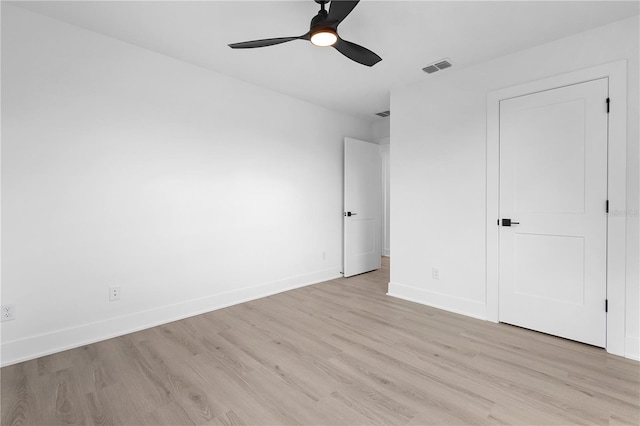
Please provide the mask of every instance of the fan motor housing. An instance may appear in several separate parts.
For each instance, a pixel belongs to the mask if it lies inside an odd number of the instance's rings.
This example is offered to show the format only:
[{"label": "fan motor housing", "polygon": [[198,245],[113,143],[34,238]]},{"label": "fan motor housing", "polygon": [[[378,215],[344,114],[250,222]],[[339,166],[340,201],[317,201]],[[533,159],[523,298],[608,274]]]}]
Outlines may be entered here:
[{"label": "fan motor housing", "polygon": [[310,29],[313,30],[325,21],[328,15],[327,11],[323,10],[320,10],[317,15],[312,18],[310,25]]}]

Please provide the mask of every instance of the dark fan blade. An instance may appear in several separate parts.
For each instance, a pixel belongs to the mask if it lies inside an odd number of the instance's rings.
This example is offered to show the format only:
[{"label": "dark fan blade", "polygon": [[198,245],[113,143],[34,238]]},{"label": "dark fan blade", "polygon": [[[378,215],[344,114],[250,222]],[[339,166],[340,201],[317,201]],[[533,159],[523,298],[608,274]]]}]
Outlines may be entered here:
[{"label": "dark fan blade", "polygon": [[338,40],[333,47],[345,56],[354,61],[367,66],[372,66],[383,59],[373,52],[359,45],[342,39],[338,36]]},{"label": "dark fan blade", "polygon": [[303,36],[295,37],[286,37],[266,39],[250,41],[230,44],[228,46],[235,49],[252,48],[266,47],[283,43],[299,39],[307,39],[307,35]]},{"label": "dark fan blade", "polygon": [[335,27],[347,17],[359,2],[360,0],[349,1],[347,0],[332,0],[330,3],[330,7],[328,15],[326,20],[332,24]]}]

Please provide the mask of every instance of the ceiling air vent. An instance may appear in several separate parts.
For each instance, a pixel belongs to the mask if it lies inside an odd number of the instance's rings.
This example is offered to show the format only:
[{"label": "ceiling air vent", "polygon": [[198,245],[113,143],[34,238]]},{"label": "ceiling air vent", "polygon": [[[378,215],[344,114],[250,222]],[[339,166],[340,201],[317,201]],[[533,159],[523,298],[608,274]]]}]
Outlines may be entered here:
[{"label": "ceiling air vent", "polygon": [[423,67],[423,71],[429,74],[431,74],[440,70],[434,65],[430,65],[424,68]]},{"label": "ceiling air vent", "polygon": [[389,117],[390,115],[390,111],[388,110],[389,111],[385,111],[374,114],[381,117]]},{"label": "ceiling air vent", "polygon": [[428,65],[427,66],[423,68],[423,71],[429,74],[435,73],[435,72],[452,67],[452,65],[449,59],[447,58]]}]

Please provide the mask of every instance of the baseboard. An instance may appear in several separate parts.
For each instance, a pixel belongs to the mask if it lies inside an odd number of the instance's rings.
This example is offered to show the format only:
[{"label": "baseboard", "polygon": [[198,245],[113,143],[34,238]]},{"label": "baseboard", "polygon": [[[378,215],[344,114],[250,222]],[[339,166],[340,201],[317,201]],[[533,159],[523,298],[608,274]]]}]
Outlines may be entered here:
[{"label": "baseboard", "polygon": [[390,257],[390,249],[384,249],[382,255],[386,257]]},{"label": "baseboard", "polygon": [[628,336],[626,336],[625,343],[625,357],[631,359],[640,361],[640,339]]},{"label": "baseboard", "polygon": [[486,304],[471,300],[412,287],[401,284],[390,282],[387,295],[398,298],[459,314],[479,319],[486,320]]},{"label": "baseboard", "polygon": [[97,342],[212,311],[290,290],[334,279],[341,277],[340,267],[333,268],[309,274],[200,298],[135,313],[98,322],[90,323],[45,334],[37,335],[2,343],[0,352],[1,356],[0,366],[5,366]]}]

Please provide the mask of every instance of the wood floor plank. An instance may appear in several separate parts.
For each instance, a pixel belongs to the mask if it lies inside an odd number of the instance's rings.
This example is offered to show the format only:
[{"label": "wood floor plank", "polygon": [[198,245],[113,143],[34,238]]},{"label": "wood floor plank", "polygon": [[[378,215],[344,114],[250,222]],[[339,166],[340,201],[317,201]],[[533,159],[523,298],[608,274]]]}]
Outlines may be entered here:
[{"label": "wood floor plank", "polygon": [[640,363],[608,354],[601,349],[512,326],[481,321],[386,296],[390,261],[383,257],[383,267],[375,272],[313,285],[0,369],[0,424],[13,425],[93,424],[98,425],[371,425],[451,425],[464,424],[493,425],[640,424]]},{"label": "wood floor plank", "polygon": [[488,416],[494,401],[486,397],[482,389],[473,389],[465,377],[451,375],[445,376],[442,371],[437,374],[430,373],[411,362],[400,361],[408,357],[396,358],[374,348],[363,344],[352,341],[354,350],[347,351],[336,357],[335,361],[347,366],[356,371],[362,376],[367,378],[386,394],[414,409],[418,412],[425,408],[429,411],[433,409],[447,409],[457,412],[460,418],[466,418],[468,423],[478,424]]},{"label": "wood floor plank", "polygon": [[275,340],[258,345],[240,336],[231,337],[223,331],[222,336],[242,350],[241,348],[250,346],[252,350],[245,349],[245,353],[253,358],[262,368],[254,369],[260,371],[267,371],[276,376],[290,387],[296,389],[299,393],[316,402],[331,392],[335,388],[332,383],[326,383],[326,378],[314,367],[313,363],[309,363],[310,354],[304,353],[295,344],[283,339]]},{"label": "wood floor plank", "polygon": [[230,411],[222,415],[217,417],[211,422],[207,423],[207,425],[216,426],[242,426],[247,425],[234,411]]},{"label": "wood floor plank", "polygon": [[334,392],[330,395],[335,401],[333,405],[337,403],[357,413],[366,419],[366,424],[387,425],[402,424],[406,424],[415,417],[415,413],[401,406],[394,401],[372,390],[368,390],[365,386],[352,384]]},{"label": "wood floor plank", "polygon": [[9,368],[3,368],[0,375],[2,381],[1,398],[0,398],[2,413],[0,424],[5,425],[20,425],[37,424],[43,411],[41,397],[39,394],[38,381],[34,380],[35,375],[40,376],[37,359],[18,364]]},{"label": "wood floor plank", "polygon": [[140,351],[145,357],[151,369],[158,374],[158,379],[165,384],[170,396],[171,402],[177,404],[196,425],[208,422],[227,411],[225,407],[220,405],[216,399],[208,397],[206,378],[195,369],[189,367],[189,362],[193,356],[186,356],[181,353],[179,357],[167,356],[161,349],[168,349],[162,345],[166,342],[145,341],[140,343]]},{"label": "wood floor plank", "polygon": [[[159,407],[150,404],[148,398],[141,398],[136,389],[130,385],[129,380],[121,380],[121,382],[115,384],[101,389],[95,392],[95,398],[89,398],[85,394],[85,399],[87,404],[90,418],[92,419],[88,424],[99,424],[104,421],[104,424],[117,425],[133,424],[138,425],[148,424],[144,418],[145,413],[152,411]],[[133,379],[138,379],[134,375]]]},{"label": "wood floor plank", "polygon": [[85,398],[90,418],[90,423],[96,425],[111,425],[121,423],[118,419],[118,413],[112,409],[112,402],[106,399],[103,392],[96,391],[85,394]]},{"label": "wood floor plank", "polygon": [[78,377],[76,371],[72,369],[57,371],[54,375],[56,381],[54,399],[55,397],[55,412],[56,424],[73,425],[84,425],[88,423],[87,414],[87,407],[84,403],[79,387]]}]

